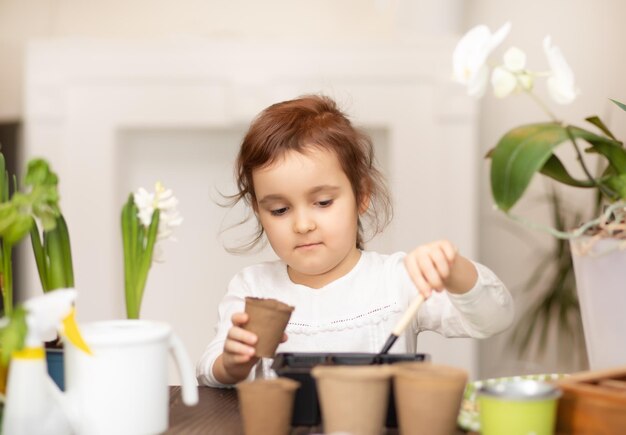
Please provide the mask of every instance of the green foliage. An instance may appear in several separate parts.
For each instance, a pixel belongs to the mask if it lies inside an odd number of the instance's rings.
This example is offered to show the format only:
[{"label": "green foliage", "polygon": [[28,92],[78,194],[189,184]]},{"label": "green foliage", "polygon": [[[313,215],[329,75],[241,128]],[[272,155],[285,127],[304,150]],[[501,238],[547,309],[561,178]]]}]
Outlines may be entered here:
[{"label": "green foliage", "polygon": [[60,288],[69,288],[74,287],[74,280],[71,247],[67,225],[63,216],[60,213],[55,219],[55,224],[53,228],[48,230],[43,230],[43,243],[36,223],[31,226],[31,242],[37,266],[40,279],[44,292]]},{"label": "green foliage", "polygon": [[[45,238],[48,233],[59,240],[46,244],[45,239],[43,251],[47,254],[46,269],[53,269],[59,267],[63,270],[64,282],[74,282],[71,273],[71,254],[69,254],[69,240],[66,227],[58,206],[59,196],[57,188],[58,177],[50,168],[47,162],[42,159],[33,159],[28,164],[22,191],[17,190],[17,184],[14,179],[14,191],[12,196],[9,191],[9,175],[6,171],[4,157],[0,154],[0,228],[2,287],[3,300],[5,315],[10,315],[13,309],[12,266],[12,248],[28,234],[37,231],[36,219],[41,222]],[[40,266],[41,255],[37,256],[37,248],[33,246],[37,259],[41,277],[42,270]],[[41,279],[45,290],[58,287],[55,283],[51,287]],[[61,282],[61,278],[53,278],[54,282]],[[70,265],[66,265],[69,257]],[[69,270],[70,276],[66,278]],[[62,227],[58,228],[59,223]]]},{"label": "green foliage", "polygon": [[[542,123],[527,125],[515,128],[506,133],[488,155],[492,159],[491,170],[491,184],[492,194],[498,208],[505,212],[509,211],[523,195],[534,175],[539,172],[561,183],[575,187],[599,189],[608,200],[626,199],[626,150],[596,117],[592,117],[595,125],[602,125],[605,136],[599,135],[581,128],[554,123]],[[589,145],[585,152],[601,154],[607,162],[607,168],[601,177],[595,178],[583,167],[588,176],[587,180],[578,180],[573,178],[562,163],[554,153],[556,148],[565,143],[571,143],[580,155],[578,140],[585,141]],[[579,162],[584,165],[581,155]]]},{"label": "green foliage", "polygon": [[121,220],[124,258],[125,290],[127,317],[133,319],[139,318],[142,300],[148,273],[152,263],[153,252],[159,225],[160,213],[159,209],[154,210],[149,227],[145,229],[138,216],[138,209],[134,201],[134,196],[131,194],[123,208]]},{"label": "green foliage", "polygon": [[0,364],[6,366],[8,363],[12,353],[23,348],[27,331],[26,318],[26,311],[22,306],[16,308],[8,318],[8,323],[0,329]]},{"label": "green foliage", "polygon": [[59,215],[58,201],[59,197],[57,188],[58,178],[50,169],[47,163],[41,159],[35,159],[28,163],[27,173],[24,182],[27,192],[15,192],[9,200],[0,204],[0,237],[9,244],[14,245],[30,232],[33,222],[33,217],[39,218],[45,231],[55,228],[56,219]]}]

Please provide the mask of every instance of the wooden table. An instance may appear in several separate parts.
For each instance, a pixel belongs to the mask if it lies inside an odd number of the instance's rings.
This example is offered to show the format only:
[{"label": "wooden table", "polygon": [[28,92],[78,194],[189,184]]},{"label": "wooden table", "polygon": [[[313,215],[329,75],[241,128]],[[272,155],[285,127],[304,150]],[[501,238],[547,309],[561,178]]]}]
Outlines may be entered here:
[{"label": "wooden table", "polygon": [[[169,428],[166,434],[176,434],[237,435],[244,434],[238,410],[237,396],[235,389],[217,389],[205,387],[198,387],[199,397],[199,404],[193,407],[187,407],[182,402],[180,386],[171,386],[170,391],[170,401]],[[322,427],[293,427],[291,435],[301,435],[315,433],[322,433]],[[395,435],[399,431],[390,429],[386,431],[386,435]]]}]

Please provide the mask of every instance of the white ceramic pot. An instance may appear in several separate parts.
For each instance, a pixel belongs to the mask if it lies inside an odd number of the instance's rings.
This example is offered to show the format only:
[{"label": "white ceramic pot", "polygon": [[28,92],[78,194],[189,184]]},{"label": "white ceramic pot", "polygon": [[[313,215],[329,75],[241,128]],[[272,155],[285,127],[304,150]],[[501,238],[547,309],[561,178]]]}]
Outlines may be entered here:
[{"label": "white ceramic pot", "polygon": [[576,280],[577,291],[580,305],[590,369],[597,370],[626,365],[626,249],[617,249],[619,243],[625,240],[603,239],[590,244],[590,237],[581,237],[570,242]]}]

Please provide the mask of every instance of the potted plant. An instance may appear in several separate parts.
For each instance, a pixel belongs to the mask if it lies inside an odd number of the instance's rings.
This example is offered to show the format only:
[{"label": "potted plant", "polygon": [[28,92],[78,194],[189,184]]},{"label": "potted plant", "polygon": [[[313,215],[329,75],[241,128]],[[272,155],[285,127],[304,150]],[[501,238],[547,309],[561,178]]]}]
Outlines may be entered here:
[{"label": "potted plant", "polygon": [[[557,117],[535,91],[535,84],[539,78],[545,79],[549,96],[558,104],[570,104],[578,95],[573,73],[558,47],[553,45],[548,35],[542,43],[551,71],[539,72],[527,69],[525,52],[513,46],[504,53],[504,60],[491,71],[491,81],[495,95],[502,98],[515,93],[527,94],[547,114],[548,121],[515,127],[504,134],[487,156],[490,160],[491,192],[497,208],[509,217],[530,227],[547,231],[557,238],[568,240],[572,253],[589,362],[592,370],[626,363],[626,351],[622,338],[626,331],[626,317],[616,310],[626,304],[625,284],[626,279],[626,241],[626,149],[598,116],[590,116],[585,119],[590,125],[584,128],[567,123]],[[601,213],[597,217],[574,228],[560,229],[534,223],[512,211],[537,172],[563,185],[596,190]],[[453,56],[455,78],[466,85],[470,95],[483,96],[490,76],[487,61],[491,53],[508,34],[511,26],[507,23],[493,35],[485,25],[470,30],[459,42]],[[585,178],[576,177],[555,152],[561,146],[571,146]],[[592,171],[588,161],[591,154],[595,155],[600,163],[599,171]],[[613,100],[621,109],[626,110],[626,105]]]},{"label": "potted plant", "polygon": [[125,295],[127,319],[138,319],[140,315],[141,305],[149,271],[154,261],[160,262],[162,255],[159,243],[167,239],[172,239],[173,229],[182,223],[182,218],[177,209],[178,201],[170,189],[167,189],[158,181],[155,186],[155,191],[151,193],[140,187],[136,193],[131,193],[122,209],[121,221],[124,259]]},{"label": "potted plant", "polygon": [[[47,162],[41,159],[34,159],[29,162],[23,184],[24,191],[17,190],[17,182],[13,176],[14,190],[10,195],[9,186],[9,175],[4,166],[4,158],[0,152],[0,193],[0,233],[1,274],[0,286],[4,310],[3,326],[0,331],[2,354],[0,365],[6,369],[12,351],[20,349],[23,344],[24,335],[26,330],[23,309],[14,309],[13,290],[12,255],[13,247],[29,233],[38,240],[38,221],[44,233],[44,245],[38,242],[40,252],[43,248],[43,253],[38,254],[34,238],[33,244],[43,286],[45,291],[58,288],[59,279],[69,276],[72,282],[64,287],[73,286],[73,278],[71,268],[71,255],[69,251],[69,240],[66,227],[58,205],[57,176],[51,171]],[[44,261],[54,277],[49,286],[44,283],[40,262],[42,256],[46,256]]]}]

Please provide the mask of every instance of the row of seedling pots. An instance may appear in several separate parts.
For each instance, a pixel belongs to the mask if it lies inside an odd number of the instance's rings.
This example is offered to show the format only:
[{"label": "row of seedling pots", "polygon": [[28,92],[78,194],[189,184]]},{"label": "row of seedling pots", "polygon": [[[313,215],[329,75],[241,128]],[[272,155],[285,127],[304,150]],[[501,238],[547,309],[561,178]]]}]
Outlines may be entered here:
[{"label": "row of seedling pots", "polygon": [[[379,435],[384,429],[390,391],[392,384],[399,430],[401,434],[423,434],[434,435],[455,433],[457,417],[468,376],[466,370],[420,362],[403,362],[391,365],[353,366],[337,366],[317,365],[311,372],[316,382],[321,409],[323,426],[326,433],[345,432],[357,435]],[[237,387],[245,435],[268,434],[286,434],[290,433],[295,393],[300,384],[292,379],[280,378],[240,383]]]}]

